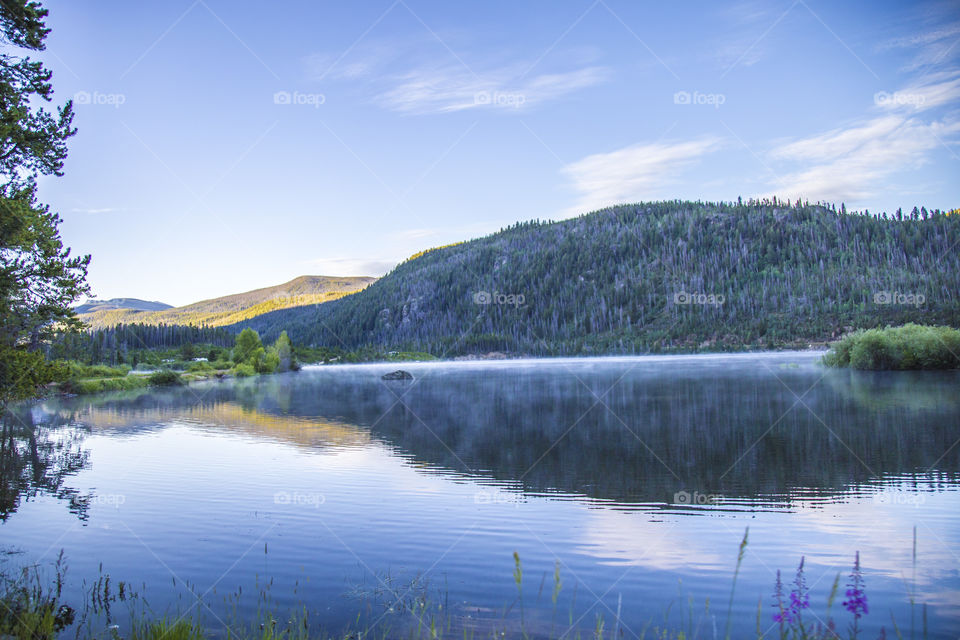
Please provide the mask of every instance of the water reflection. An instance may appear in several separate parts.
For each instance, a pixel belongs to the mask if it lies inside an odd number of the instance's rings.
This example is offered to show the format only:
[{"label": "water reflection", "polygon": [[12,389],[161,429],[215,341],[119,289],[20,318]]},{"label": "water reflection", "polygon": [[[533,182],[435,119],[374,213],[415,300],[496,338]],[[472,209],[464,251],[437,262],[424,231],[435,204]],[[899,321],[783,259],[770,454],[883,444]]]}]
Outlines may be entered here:
[{"label": "water reflection", "polygon": [[47,415],[38,420],[38,413],[27,409],[18,409],[0,417],[0,521],[4,521],[17,511],[22,502],[42,494],[49,495],[66,502],[70,511],[82,520],[86,521],[91,496],[69,486],[68,479],[89,464],[89,452],[82,446],[87,434],[86,429],[75,426],[61,412],[52,422]]},{"label": "water reflection", "polygon": [[590,361],[544,367],[423,366],[417,369],[414,383],[383,383],[379,367],[338,367],[202,387],[50,403],[45,408],[62,419],[64,412],[87,426],[120,434],[180,421],[316,449],[364,446],[375,440],[430,467],[503,482],[523,491],[574,493],[617,503],[641,504],[671,502],[710,495],[718,496],[729,509],[745,504],[783,506],[790,496],[842,494],[889,474],[919,474],[952,483],[960,465],[960,448],[952,447],[957,437],[959,373],[861,374],[819,370],[808,357],[799,364],[773,361],[747,364],[702,361],[665,367],[633,362],[593,366]]},{"label": "water reflection", "polygon": [[[855,374],[820,370],[809,356],[409,366],[414,382],[382,382],[380,375],[393,367],[326,367],[289,375],[47,402],[32,412],[34,434],[79,433],[96,456],[76,484],[125,497],[121,505],[92,504],[91,525],[62,539],[86,576],[102,556],[150,584],[163,583],[170,571],[202,585],[254,585],[259,574],[288,583],[307,575],[313,582],[296,597],[340,608],[322,613],[330,624],[355,619],[354,601],[343,601],[344,576],[370,579],[369,571],[390,573],[399,564],[449,581],[455,599],[492,611],[512,597],[510,554],[518,549],[531,576],[550,573],[559,558],[570,584],[608,593],[615,609],[622,588],[624,603],[645,603],[629,623],[666,608],[669,588],[680,577],[703,597],[727,593],[738,542],[749,524],[751,543],[733,613],[752,630],[757,595],[769,591],[775,568],[790,572],[803,553],[822,593],[838,572],[848,573],[855,550],[869,561],[871,594],[880,610],[903,614],[903,570],[911,566],[911,530],[919,525],[918,574],[913,587],[921,601],[937,606],[939,629],[950,629],[958,596],[954,558],[960,434],[960,374]],[[59,536],[58,522],[38,508],[34,517],[11,518],[3,533],[22,546]],[[721,495],[715,504],[676,504],[676,492]],[[316,498],[309,502],[275,499],[278,494]]]}]

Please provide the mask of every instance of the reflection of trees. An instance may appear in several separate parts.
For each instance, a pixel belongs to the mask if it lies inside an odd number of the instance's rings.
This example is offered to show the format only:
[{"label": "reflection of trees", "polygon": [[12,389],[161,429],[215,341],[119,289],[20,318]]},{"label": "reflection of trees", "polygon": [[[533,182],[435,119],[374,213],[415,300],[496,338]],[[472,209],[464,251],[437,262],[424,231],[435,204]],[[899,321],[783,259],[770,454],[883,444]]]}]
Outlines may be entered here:
[{"label": "reflection of trees", "polygon": [[620,379],[628,365],[575,369],[577,377],[563,367],[490,369],[440,368],[419,371],[415,383],[384,383],[373,369],[333,369],[219,384],[209,388],[168,390],[140,395],[83,401],[89,425],[144,428],[178,418],[198,424],[242,430],[312,448],[364,446],[371,436],[412,455],[417,461],[472,475],[492,477],[530,491],[562,491],[626,502],[662,502],[679,490],[723,493],[727,498],[787,495],[799,490],[838,492],[881,475],[923,473],[936,464],[936,472],[960,473],[960,448],[950,449],[957,437],[958,405],[954,400],[959,374],[926,372],[921,381],[904,372],[888,380],[849,379],[848,372],[775,368],[756,363],[702,371],[702,365],[639,368]]},{"label": "reflection of trees", "polygon": [[836,391],[857,400],[865,410],[874,411],[901,407],[916,410],[932,410],[952,407],[954,411],[960,411],[960,396],[957,392],[958,386],[956,380],[953,385],[943,384],[944,380],[957,375],[952,372],[926,371],[865,371],[845,368],[829,371],[825,379]]},{"label": "reflection of trees", "polygon": [[35,424],[29,411],[5,414],[0,422],[0,514],[0,520],[5,520],[18,509],[22,501],[44,493],[68,502],[69,510],[82,520],[86,520],[90,497],[67,485],[67,478],[85,467],[89,462],[89,454],[82,445],[87,434],[85,430],[70,425],[62,426],[43,424]]},{"label": "reflection of trees", "polygon": [[[465,464],[507,482],[522,481],[523,489],[571,491],[603,499],[633,502],[669,500],[677,489],[746,497],[785,495],[799,490],[840,491],[879,475],[923,472],[933,465],[952,474],[960,470],[960,451],[950,449],[957,436],[958,411],[955,404],[923,405],[896,402],[865,412],[859,398],[821,383],[795,407],[796,396],[764,370],[758,375],[742,372],[712,375],[629,376],[617,384],[599,403],[580,381],[570,376],[512,375],[434,378],[413,389],[374,426],[375,433],[426,461],[462,471]],[[816,375],[776,372],[800,396],[816,379]],[[955,378],[928,379],[933,396],[957,387]],[[615,383],[615,377],[583,377],[598,395]],[[358,424],[375,424],[372,410],[344,415]],[[385,393],[376,409],[386,411],[394,396]],[[327,390],[340,398],[339,388]]]}]

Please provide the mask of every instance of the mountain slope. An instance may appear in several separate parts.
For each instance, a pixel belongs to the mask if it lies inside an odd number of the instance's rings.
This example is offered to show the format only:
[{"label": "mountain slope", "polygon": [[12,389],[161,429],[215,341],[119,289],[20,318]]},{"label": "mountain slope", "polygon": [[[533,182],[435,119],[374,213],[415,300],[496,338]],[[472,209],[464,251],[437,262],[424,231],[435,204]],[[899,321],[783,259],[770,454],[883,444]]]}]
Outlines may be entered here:
[{"label": "mountain slope", "polygon": [[78,314],[94,313],[99,311],[103,311],[125,309],[136,311],[159,311],[172,308],[172,305],[167,304],[155,301],[146,301],[134,298],[114,298],[106,300],[89,300],[85,303],[74,308]]},{"label": "mountain slope", "polygon": [[91,312],[79,314],[79,318],[94,329],[106,328],[121,324],[139,323],[153,325],[196,325],[221,326],[233,324],[274,310],[320,304],[362,289],[377,279],[369,277],[348,277],[302,276],[283,284],[198,302],[183,306],[155,311],[128,309],[98,309]]},{"label": "mountain slope", "polygon": [[526,222],[481,239],[430,251],[404,263],[360,293],[321,307],[277,311],[233,327],[253,326],[269,340],[284,328],[297,343],[355,348],[362,345],[427,351],[446,356],[495,350],[544,355],[592,353],[629,353],[674,349],[764,347],[828,340],[849,328],[909,322],[960,324],[960,218],[924,212],[898,220],[842,212],[820,205],[791,206],[773,202],[715,203],[669,201],[622,206],[555,223]]}]

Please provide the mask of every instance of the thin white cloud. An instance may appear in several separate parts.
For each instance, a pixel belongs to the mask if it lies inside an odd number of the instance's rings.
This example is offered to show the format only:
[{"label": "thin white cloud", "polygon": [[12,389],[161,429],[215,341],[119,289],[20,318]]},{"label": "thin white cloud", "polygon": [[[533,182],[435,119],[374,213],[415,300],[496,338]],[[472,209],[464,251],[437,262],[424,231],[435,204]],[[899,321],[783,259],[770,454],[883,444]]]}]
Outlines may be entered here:
[{"label": "thin white cloud", "polygon": [[904,118],[896,114],[877,118],[853,127],[837,129],[789,143],[774,149],[771,154],[772,158],[808,162],[830,161],[859,152],[875,140],[886,140],[897,137],[897,131],[904,125]]},{"label": "thin white cloud", "polygon": [[888,187],[891,178],[902,172],[918,168],[930,162],[932,151],[946,147],[950,149],[957,144],[953,136],[960,131],[960,122],[951,116],[940,120],[926,120],[921,117],[925,111],[955,103],[960,94],[960,74],[954,72],[937,74],[906,88],[875,99],[876,105],[885,114],[852,123],[849,127],[836,129],[789,142],[774,149],[769,155],[773,164],[786,167],[770,194],[796,198],[834,202],[861,202],[878,194]]},{"label": "thin white cloud", "polygon": [[323,275],[328,276],[382,276],[394,268],[400,262],[396,260],[386,260],[363,258],[318,258],[301,263]]},{"label": "thin white cloud", "polygon": [[445,229],[439,228],[415,228],[402,231],[396,234],[396,238],[402,240],[419,240],[425,238],[438,236]]},{"label": "thin white cloud", "polygon": [[539,73],[529,73],[529,64],[516,61],[501,62],[485,60],[483,65],[467,65],[461,58],[446,54],[438,64],[436,56],[426,56],[427,45],[418,41],[406,42],[385,41],[368,43],[342,60],[327,54],[314,54],[303,59],[308,79],[319,82],[334,82],[353,86],[365,93],[371,102],[387,109],[407,114],[455,112],[470,109],[520,111],[608,81],[612,74],[608,68],[579,61],[566,60],[564,69],[545,69]]},{"label": "thin white cloud", "polygon": [[749,0],[725,7],[718,7],[717,19],[724,25],[719,36],[710,50],[709,56],[723,71],[728,71],[735,67],[749,67],[761,61],[768,53],[768,46],[776,40],[775,30],[784,28],[783,22],[796,4],[791,0],[776,2]]},{"label": "thin white cloud", "polygon": [[892,39],[880,45],[879,50],[892,50],[901,49],[909,52],[911,56],[909,62],[903,67],[904,71],[912,72],[926,68],[947,65],[960,58],[960,46],[957,41],[960,37],[960,22],[957,18],[956,7],[954,5],[944,10],[931,12],[923,17],[922,24],[916,33]]},{"label": "thin white cloud", "polygon": [[91,214],[95,214],[110,213],[120,210],[115,208],[73,208],[71,212],[78,213]]},{"label": "thin white cloud", "polygon": [[876,105],[887,110],[902,110],[922,111],[944,106],[957,105],[960,101],[960,71],[954,70],[936,72],[926,75],[918,81],[897,91],[889,92],[877,92],[874,99]]},{"label": "thin white cloud", "polygon": [[574,189],[581,194],[576,205],[567,214],[574,215],[620,203],[655,199],[659,197],[676,197],[668,192],[668,188],[677,183],[682,172],[695,164],[704,156],[721,149],[722,141],[714,136],[700,139],[675,143],[636,144],[613,152],[590,155],[563,168],[561,172],[569,178]]},{"label": "thin white cloud", "polygon": [[389,109],[406,113],[430,113],[460,111],[468,109],[488,109],[521,110],[603,82],[610,76],[609,72],[601,67],[593,67],[562,73],[545,74],[519,81],[512,80],[512,70],[496,70],[477,77],[461,68],[452,65],[442,69],[412,71],[393,79],[393,86],[376,96],[374,101]]}]

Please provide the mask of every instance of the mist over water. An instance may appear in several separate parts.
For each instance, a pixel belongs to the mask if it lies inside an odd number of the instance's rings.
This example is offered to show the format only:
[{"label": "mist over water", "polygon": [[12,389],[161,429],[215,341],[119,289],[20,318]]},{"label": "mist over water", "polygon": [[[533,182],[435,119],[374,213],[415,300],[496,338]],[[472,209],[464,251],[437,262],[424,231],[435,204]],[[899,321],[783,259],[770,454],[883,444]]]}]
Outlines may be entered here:
[{"label": "mist over water", "polygon": [[[902,630],[910,617],[908,590],[927,605],[931,637],[952,638],[960,625],[960,577],[955,556],[960,545],[960,372],[863,372],[822,368],[813,353],[404,364],[414,381],[381,381],[396,365],[327,366],[281,375],[173,389],[48,401],[5,421],[1,545],[23,563],[50,561],[62,547],[70,563],[70,589],[97,573],[100,561],[115,578],[145,584],[154,608],[190,606],[201,593],[211,612],[222,612],[225,595],[273,580],[272,596],[280,607],[303,603],[327,629],[349,623],[361,610],[371,623],[392,620],[396,598],[424,591],[441,600],[458,625],[481,630],[517,616],[512,553],[517,550],[524,567],[524,612],[535,635],[554,623],[592,629],[599,614],[612,630],[620,601],[620,626],[630,638],[650,623],[685,629],[688,599],[694,599],[693,618],[723,631],[738,545],[749,526],[749,542],[734,597],[735,630],[753,632],[759,597],[764,624],[772,624],[771,594],[777,569],[790,578],[804,555],[814,611],[821,618],[834,577],[840,572],[841,594],[831,612],[843,629],[847,621],[839,601],[856,552],[860,551],[871,608],[864,637],[872,637],[895,616]],[[549,598],[557,562],[564,580],[555,615]],[[913,527],[918,538],[916,578],[912,566]],[[256,601],[241,597],[239,610],[252,612]]]}]

